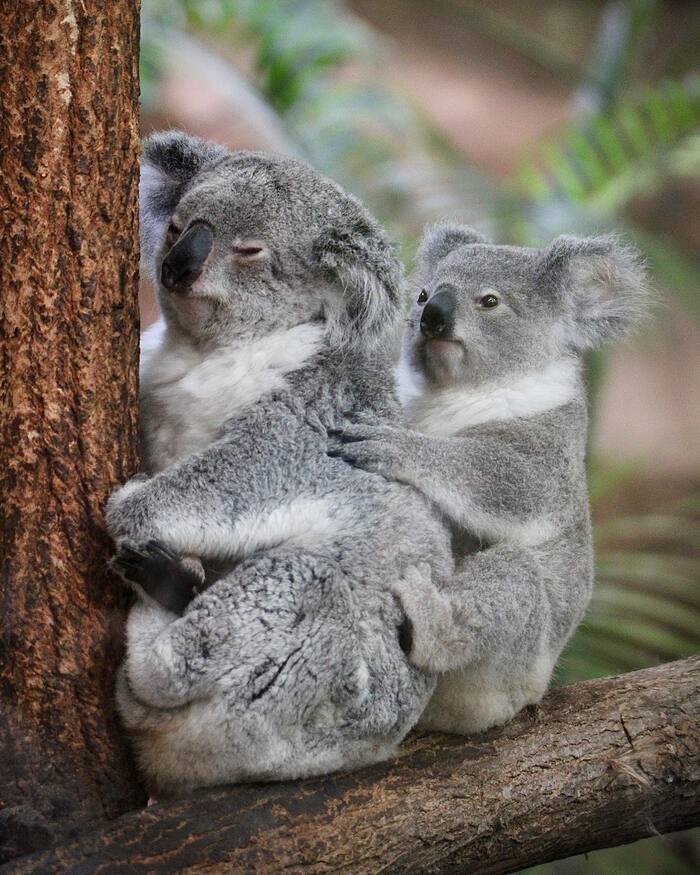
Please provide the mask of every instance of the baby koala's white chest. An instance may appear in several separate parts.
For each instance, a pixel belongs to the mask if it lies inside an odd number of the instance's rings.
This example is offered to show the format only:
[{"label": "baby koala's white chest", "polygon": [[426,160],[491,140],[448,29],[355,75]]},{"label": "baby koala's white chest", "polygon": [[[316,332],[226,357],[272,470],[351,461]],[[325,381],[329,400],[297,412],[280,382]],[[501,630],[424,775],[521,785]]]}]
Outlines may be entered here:
[{"label": "baby koala's white chest", "polygon": [[512,421],[535,416],[569,403],[579,392],[579,376],[577,363],[573,359],[562,358],[547,365],[540,370],[525,373],[509,382],[488,384],[475,388],[461,386],[429,390],[424,379],[410,370],[403,360],[396,372],[397,390],[411,427],[426,434],[443,437],[467,434],[469,429],[488,423]]}]

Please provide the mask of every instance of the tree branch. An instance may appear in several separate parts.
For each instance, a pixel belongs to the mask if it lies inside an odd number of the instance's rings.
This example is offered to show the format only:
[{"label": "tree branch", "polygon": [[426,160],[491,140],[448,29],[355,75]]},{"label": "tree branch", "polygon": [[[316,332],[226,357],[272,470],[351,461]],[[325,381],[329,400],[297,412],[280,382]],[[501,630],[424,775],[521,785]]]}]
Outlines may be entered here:
[{"label": "tree branch", "polygon": [[199,793],[189,799],[162,804],[121,817],[107,828],[81,836],[74,842],[15,861],[0,872],[219,873],[257,872],[350,873],[504,873],[538,863],[695,825],[700,818],[700,655],[689,659],[617,677],[577,684],[552,691],[539,707],[528,709],[506,727],[469,740],[445,736],[414,737],[406,743],[397,760],[350,774],[294,783],[237,787]]}]

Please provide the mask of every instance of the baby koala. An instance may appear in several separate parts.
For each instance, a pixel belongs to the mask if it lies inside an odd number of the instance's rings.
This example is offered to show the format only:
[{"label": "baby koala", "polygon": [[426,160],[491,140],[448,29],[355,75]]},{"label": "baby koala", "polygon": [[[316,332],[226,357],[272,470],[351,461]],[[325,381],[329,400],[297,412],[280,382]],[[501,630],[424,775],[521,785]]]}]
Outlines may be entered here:
[{"label": "baby koala", "polygon": [[585,465],[587,426],[586,395],[582,375],[582,353],[601,342],[622,336],[646,310],[646,276],[637,253],[611,237],[584,239],[562,236],[544,250],[490,244],[470,228],[443,224],[429,230],[419,250],[415,280],[416,303],[409,317],[399,374],[409,381],[404,390],[408,429],[379,423],[366,417],[336,435],[331,453],[354,465],[414,487],[438,506],[451,524],[459,571],[449,585],[434,586],[427,565],[410,569],[394,587],[412,626],[411,661],[422,668],[443,674],[420,724],[430,729],[471,734],[508,720],[522,707],[542,699],[559,654],[585,612],[593,584],[593,559]]}]

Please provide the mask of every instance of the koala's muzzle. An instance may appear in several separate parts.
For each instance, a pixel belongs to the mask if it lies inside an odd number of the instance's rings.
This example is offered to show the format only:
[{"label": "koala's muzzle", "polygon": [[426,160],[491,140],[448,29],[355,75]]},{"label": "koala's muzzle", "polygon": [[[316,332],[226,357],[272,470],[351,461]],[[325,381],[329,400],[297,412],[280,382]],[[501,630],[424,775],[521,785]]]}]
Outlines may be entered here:
[{"label": "koala's muzzle", "polygon": [[420,323],[420,329],[425,338],[432,339],[450,338],[454,330],[457,305],[457,298],[455,290],[449,286],[443,286],[438,289],[425,306],[422,313]]},{"label": "koala's muzzle", "polygon": [[198,223],[193,225],[180,237],[167,254],[162,264],[161,271],[161,282],[166,289],[182,293],[187,291],[200,275],[205,261],[213,246],[213,234],[210,228],[203,224]]}]

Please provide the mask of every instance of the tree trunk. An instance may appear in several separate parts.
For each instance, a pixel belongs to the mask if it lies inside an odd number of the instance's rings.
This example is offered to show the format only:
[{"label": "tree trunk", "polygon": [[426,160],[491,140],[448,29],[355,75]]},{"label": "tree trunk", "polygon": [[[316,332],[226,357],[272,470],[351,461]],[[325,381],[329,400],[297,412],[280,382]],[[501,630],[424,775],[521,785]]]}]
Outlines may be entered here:
[{"label": "tree trunk", "polygon": [[122,597],[104,570],[109,546],[102,527],[102,507],[110,489],[136,471],[138,320],[137,306],[138,68],[139,0],[25,0],[0,4],[0,205],[3,217],[0,232],[0,381],[4,417],[0,439],[0,787],[0,859],[49,843],[59,819],[61,829],[108,817],[135,806],[142,797],[112,713],[113,674],[122,635]]},{"label": "tree trunk", "polygon": [[300,873],[307,875],[342,872],[352,875],[449,875],[511,872],[535,864],[695,825],[700,821],[700,656],[619,677],[587,682],[554,690],[539,707],[522,712],[510,725],[470,740],[449,736],[413,738],[395,761],[345,775],[294,783],[231,788],[195,794],[192,798],[159,805],[125,816],[103,830],[92,832],[60,847],[19,860],[2,870],[3,875],[80,872],[139,873]]}]

